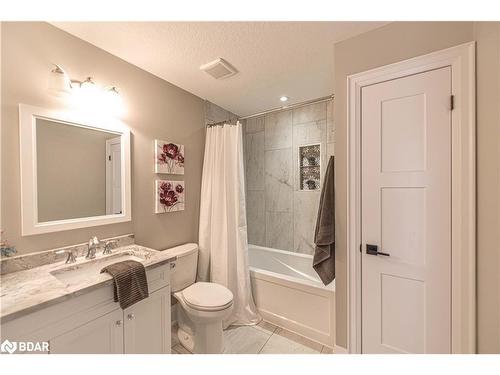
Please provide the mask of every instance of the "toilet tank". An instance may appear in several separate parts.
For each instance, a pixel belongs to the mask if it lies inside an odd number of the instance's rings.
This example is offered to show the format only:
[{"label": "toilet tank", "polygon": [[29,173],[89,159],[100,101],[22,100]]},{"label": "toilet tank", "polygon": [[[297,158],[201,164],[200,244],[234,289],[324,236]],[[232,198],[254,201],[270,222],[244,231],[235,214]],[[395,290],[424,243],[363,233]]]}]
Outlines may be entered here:
[{"label": "toilet tank", "polygon": [[170,277],[171,281],[171,291],[176,292],[186,288],[196,282],[198,255],[198,246],[195,242],[186,244],[164,250],[170,254],[175,256],[178,258],[172,263],[176,265],[172,269]]}]

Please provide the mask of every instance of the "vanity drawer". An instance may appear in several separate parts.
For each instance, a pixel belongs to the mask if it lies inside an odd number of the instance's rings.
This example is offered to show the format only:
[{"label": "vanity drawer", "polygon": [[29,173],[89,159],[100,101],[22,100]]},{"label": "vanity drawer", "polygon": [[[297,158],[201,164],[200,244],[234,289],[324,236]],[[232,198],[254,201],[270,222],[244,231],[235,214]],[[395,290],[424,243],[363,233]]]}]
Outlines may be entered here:
[{"label": "vanity drawer", "polygon": [[151,293],[167,286],[170,284],[170,263],[169,263],[147,270],[146,273],[149,293]]}]

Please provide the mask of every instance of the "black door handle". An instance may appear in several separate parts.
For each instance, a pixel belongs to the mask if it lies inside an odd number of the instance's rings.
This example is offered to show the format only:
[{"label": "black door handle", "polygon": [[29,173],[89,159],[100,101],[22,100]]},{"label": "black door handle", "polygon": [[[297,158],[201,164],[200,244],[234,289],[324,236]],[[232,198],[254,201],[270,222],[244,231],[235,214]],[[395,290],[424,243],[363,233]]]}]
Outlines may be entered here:
[{"label": "black door handle", "polygon": [[378,245],[366,244],[366,253],[370,255],[375,255],[390,256],[390,254],[389,253],[381,252],[378,251]]}]

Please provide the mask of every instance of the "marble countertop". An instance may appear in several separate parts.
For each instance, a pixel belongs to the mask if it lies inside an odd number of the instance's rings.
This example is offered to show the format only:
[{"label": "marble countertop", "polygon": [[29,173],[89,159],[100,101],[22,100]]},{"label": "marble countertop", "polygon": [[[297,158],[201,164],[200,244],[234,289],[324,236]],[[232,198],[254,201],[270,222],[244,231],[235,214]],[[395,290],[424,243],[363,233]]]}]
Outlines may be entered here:
[{"label": "marble countertop", "polygon": [[[99,271],[85,273],[83,277],[67,281],[56,276],[58,272],[62,274],[70,267],[75,268],[88,265],[94,261],[107,261],[112,264],[111,258],[123,253],[127,253],[131,255],[138,254],[146,270],[154,268],[175,260],[177,256],[165,251],[159,251],[133,244],[114,249],[112,255],[103,255],[100,251],[92,262],[80,256],[75,263],[65,264],[65,258],[52,263],[1,275],[0,280],[0,321],[4,323],[22,316],[94,290],[105,285],[112,285],[113,281],[111,276],[106,273],[100,274]],[[121,261],[118,257],[116,261]]]}]

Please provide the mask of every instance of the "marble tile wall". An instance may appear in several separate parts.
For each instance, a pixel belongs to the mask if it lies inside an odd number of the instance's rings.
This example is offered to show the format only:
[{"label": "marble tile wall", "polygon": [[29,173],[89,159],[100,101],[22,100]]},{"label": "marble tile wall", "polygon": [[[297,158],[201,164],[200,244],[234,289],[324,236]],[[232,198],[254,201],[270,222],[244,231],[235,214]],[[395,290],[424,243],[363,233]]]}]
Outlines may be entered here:
[{"label": "marble tile wall", "polygon": [[303,253],[312,254],[314,249],[313,239],[320,194],[320,191],[300,191],[298,169],[298,145],[321,143],[321,168],[323,176],[330,155],[334,155],[334,145],[333,102],[329,101],[273,113],[260,117],[248,119],[244,125],[244,135],[247,200],[248,242],[257,245]]},{"label": "marble tile wall", "polygon": [[239,117],[231,112],[226,110],[223,108],[209,101],[205,101],[205,122],[206,124],[223,121],[227,120],[233,122]]}]

